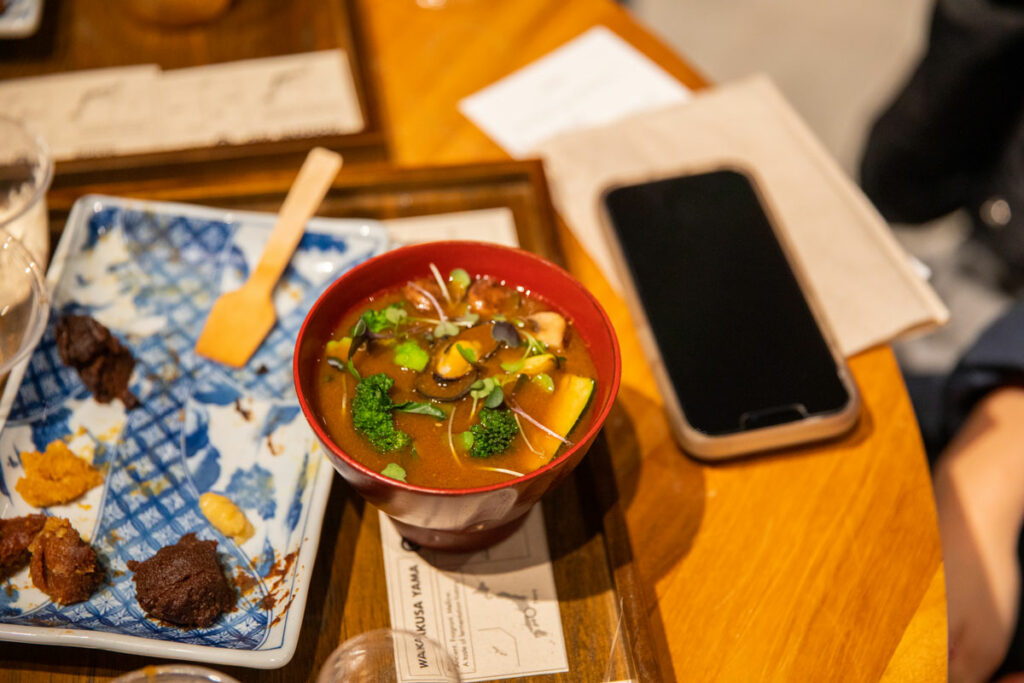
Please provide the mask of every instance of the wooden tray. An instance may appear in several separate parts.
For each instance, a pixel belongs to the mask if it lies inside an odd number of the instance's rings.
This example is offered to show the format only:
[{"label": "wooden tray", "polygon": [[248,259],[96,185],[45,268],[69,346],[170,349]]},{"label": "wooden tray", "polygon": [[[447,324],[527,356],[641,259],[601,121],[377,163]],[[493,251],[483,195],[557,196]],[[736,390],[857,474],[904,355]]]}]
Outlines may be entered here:
[{"label": "wooden tray", "polygon": [[[654,604],[634,573],[630,545],[615,486],[616,459],[601,434],[571,478],[544,499],[544,509],[570,668],[569,673],[519,679],[530,681],[581,681],[658,680],[657,652],[664,652],[662,641],[654,641],[645,605]],[[540,162],[505,162],[493,164],[410,170],[351,171],[340,176],[321,210],[321,215],[387,218],[508,206],[514,214],[521,245],[558,263],[564,259]],[[338,478],[329,501],[298,649],[291,663],[277,672],[222,668],[241,680],[304,681],[313,676],[329,653],[342,641],[367,630],[390,626],[377,512]],[[101,652],[24,646],[4,668],[14,670],[0,681],[17,679],[20,670],[44,668],[71,674],[91,674],[101,679],[154,662],[137,657]],[[117,183],[89,188],[94,191],[155,199],[186,201],[227,208],[277,210],[287,188],[244,188],[180,186],[172,190],[139,192]],[[62,192],[51,196],[52,226],[61,227],[74,197]]]},{"label": "wooden tray", "polygon": [[159,26],[135,17],[119,2],[64,0],[46,0],[41,28],[31,39],[0,41],[0,80],[70,71],[152,63],[166,69],[338,48],[347,52],[365,125],[359,133],[267,142],[62,161],[57,164],[54,186],[76,185],[100,177],[174,177],[188,172],[199,161],[206,168],[242,169],[258,158],[262,167],[294,167],[311,146],[320,145],[343,151],[350,162],[385,157],[385,137],[353,0],[236,0],[223,15],[209,22],[183,28]]}]

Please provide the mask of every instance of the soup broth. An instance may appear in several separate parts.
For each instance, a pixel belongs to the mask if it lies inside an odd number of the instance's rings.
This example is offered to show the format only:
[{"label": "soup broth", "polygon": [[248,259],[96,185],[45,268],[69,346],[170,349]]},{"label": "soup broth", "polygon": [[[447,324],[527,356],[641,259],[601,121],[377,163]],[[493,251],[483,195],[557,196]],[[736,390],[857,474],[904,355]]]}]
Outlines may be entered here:
[{"label": "soup broth", "polygon": [[412,484],[436,488],[459,489],[497,484],[528,473],[555,459],[592,420],[596,372],[584,344],[569,320],[540,298],[507,283],[457,270],[445,278],[438,272],[377,294],[343,317],[325,348],[318,371],[317,394],[318,411],[330,437],[352,457],[370,469]]}]

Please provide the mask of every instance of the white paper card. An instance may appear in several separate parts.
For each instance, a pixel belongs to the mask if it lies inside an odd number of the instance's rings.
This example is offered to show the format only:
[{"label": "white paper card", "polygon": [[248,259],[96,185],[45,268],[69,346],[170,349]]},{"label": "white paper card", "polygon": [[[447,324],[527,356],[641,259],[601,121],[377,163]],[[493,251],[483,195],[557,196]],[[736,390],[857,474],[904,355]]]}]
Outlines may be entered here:
[{"label": "white paper card", "polygon": [[639,51],[605,27],[598,25],[537,61],[461,101],[458,109],[514,157],[525,157],[542,141],[558,133],[610,123],[637,112],[683,102],[689,98],[689,90]]},{"label": "white paper card", "polygon": [[392,247],[397,247],[426,242],[450,240],[472,240],[489,242],[512,247],[518,247],[518,241],[513,212],[506,207],[492,209],[408,217],[384,220]]},{"label": "white paper card", "polygon": [[[409,630],[437,641],[450,653],[458,665],[464,683],[569,671],[559,608],[540,503],[533,508],[522,527],[508,539],[486,551],[465,555],[408,550],[388,517],[380,512],[380,525],[392,628]],[[429,665],[421,669],[414,652],[396,655],[400,682],[429,681],[434,673]]]}]

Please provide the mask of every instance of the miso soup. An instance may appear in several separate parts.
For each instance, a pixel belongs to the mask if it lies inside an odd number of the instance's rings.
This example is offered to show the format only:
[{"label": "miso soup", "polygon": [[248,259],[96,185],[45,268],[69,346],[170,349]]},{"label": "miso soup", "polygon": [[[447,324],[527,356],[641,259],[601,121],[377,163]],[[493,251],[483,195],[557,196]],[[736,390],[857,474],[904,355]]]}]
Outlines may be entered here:
[{"label": "miso soup", "polygon": [[499,483],[526,474],[550,462],[573,443],[574,435],[584,433],[592,418],[596,373],[584,343],[571,323],[555,306],[510,283],[456,269],[444,276],[431,263],[431,272],[375,295],[343,317],[325,347],[318,371],[317,404],[330,436],[349,455],[371,469],[407,483],[434,488],[469,488]]}]

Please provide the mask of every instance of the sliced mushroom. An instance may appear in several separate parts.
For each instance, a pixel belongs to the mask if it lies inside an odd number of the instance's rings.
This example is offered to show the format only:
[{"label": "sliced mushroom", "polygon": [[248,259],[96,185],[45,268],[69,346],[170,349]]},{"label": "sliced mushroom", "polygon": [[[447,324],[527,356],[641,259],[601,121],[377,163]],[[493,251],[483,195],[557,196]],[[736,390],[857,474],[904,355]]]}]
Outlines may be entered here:
[{"label": "sliced mushroom", "polygon": [[526,320],[533,331],[534,336],[550,349],[559,350],[563,348],[567,325],[565,318],[559,314],[551,311],[544,311],[527,316]]},{"label": "sliced mushroom", "polygon": [[470,387],[478,378],[478,371],[474,368],[467,374],[456,380],[449,381],[439,378],[431,372],[420,373],[415,382],[415,389],[425,397],[445,402],[455,401],[463,397],[470,391]]},{"label": "sliced mushroom", "polygon": [[467,301],[470,309],[485,315],[492,315],[505,311],[509,311],[517,307],[518,303],[519,293],[495,280],[487,277],[476,280],[470,286],[467,293]]},{"label": "sliced mushroom", "polygon": [[437,310],[434,304],[424,292],[434,297],[435,301],[439,304],[444,299],[437,282],[432,279],[419,279],[421,280],[412,281],[403,286],[402,293],[404,298],[415,308],[420,311],[429,312],[436,314]]}]

